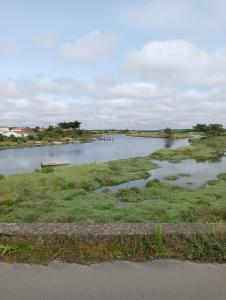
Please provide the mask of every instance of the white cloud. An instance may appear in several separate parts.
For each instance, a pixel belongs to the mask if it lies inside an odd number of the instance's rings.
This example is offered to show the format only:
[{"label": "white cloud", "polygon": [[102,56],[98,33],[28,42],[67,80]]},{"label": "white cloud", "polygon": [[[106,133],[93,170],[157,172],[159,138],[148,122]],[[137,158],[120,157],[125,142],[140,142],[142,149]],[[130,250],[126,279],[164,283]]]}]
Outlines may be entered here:
[{"label": "white cloud", "polygon": [[221,49],[212,54],[209,54],[188,41],[180,40],[173,40],[169,41],[154,41],[146,44],[139,50],[135,50],[128,53],[127,61],[124,66],[125,70],[138,77],[144,79],[163,83],[167,85],[181,86],[217,86],[226,84],[226,48]]},{"label": "white cloud", "polygon": [[55,124],[60,121],[78,119],[82,121],[84,128],[130,128],[145,129],[162,128],[168,126],[178,128],[191,126],[198,122],[217,122],[226,124],[225,116],[226,114],[226,87],[213,88],[203,91],[199,89],[189,88],[182,91],[172,87],[168,88],[161,84],[156,84],[144,82],[130,82],[98,81],[80,82],[69,79],[53,79],[47,77],[43,78],[37,78],[27,81],[0,81],[0,124],[19,125],[42,125]]},{"label": "white cloud", "polygon": [[45,32],[38,34],[35,38],[35,44],[39,47],[48,49],[52,49],[57,48],[60,44],[60,39],[57,33],[53,32]]},{"label": "white cloud", "polygon": [[0,58],[3,57],[7,57],[11,56],[15,54],[17,49],[16,45],[13,43],[6,43],[0,42]]},{"label": "white cloud", "polygon": [[[226,4],[225,0],[170,0],[148,0],[146,1],[137,1],[137,3],[132,3],[124,8],[122,15],[122,19],[128,24],[138,28],[147,29],[164,32],[171,32],[174,36],[180,32],[184,36],[191,31],[193,38],[197,33],[200,37],[204,35],[208,36],[211,34],[222,36],[223,29],[226,29],[226,20],[225,16]],[[214,39],[213,35],[210,39]]]},{"label": "white cloud", "polygon": [[183,23],[188,23],[188,21],[192,21],[193,17],[193,13],[191,5],[191,1],[183,0],[153,0],[146,3],[142,3],[135,5],[131,5],[126,8],[123,13],[123,17],[129,24],[143,28],[149,28],[153,29],[158,28],[174,28]]},{"label": "white cloud", "polygon": [[116,35],[111,33],[105,33],[94,31],[83,37],[74,41],[66,43],[62,46],[60,56],[61,54],[61,58],[67,61],[90,62],[99,62],[104,61],[110,58],[118,39]]}]

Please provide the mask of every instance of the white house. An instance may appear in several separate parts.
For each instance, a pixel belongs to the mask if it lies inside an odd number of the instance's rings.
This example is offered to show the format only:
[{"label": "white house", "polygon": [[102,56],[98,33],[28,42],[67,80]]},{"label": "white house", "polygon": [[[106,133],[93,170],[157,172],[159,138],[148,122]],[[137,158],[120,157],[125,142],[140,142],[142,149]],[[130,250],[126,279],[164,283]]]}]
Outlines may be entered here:
[{"label": "white house", "polygon": [[18,138],[22,137],[22,135],[15,132],[10,131],[2,134],[7,137],[15,136],[13,137],[20,137]]},{"label": "white house", "polygon": [[10,131],[11,135],[13,135],[17,137],[27,137],[28,135],[28,131],[23,128],[15,128]]},{"label": "white house", "polygon": [[15,128],[11,130],[10,129],[9,127],[5,126],[0,126],[0,134],[5,136],[8,137],[14,136],[15,137],[26,137],[28,136],[28,132],[23,128]]},{"label": "white house", "polygon": [[9,133],[10,131],[9,127],[5,126],[1,126],[0,124],[0,134],[4,135]]}]

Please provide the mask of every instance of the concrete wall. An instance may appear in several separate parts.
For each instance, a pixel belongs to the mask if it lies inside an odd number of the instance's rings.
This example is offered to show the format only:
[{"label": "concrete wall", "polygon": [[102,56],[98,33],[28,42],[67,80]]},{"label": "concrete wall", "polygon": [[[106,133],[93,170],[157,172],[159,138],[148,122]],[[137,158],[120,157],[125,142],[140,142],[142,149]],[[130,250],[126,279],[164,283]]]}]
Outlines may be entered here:
[{"label": "concrete wall", "polygon": [[174,237],[176,238],[185,237],[189,235],[203,234],[211,232],[222,232],[222,234],[226,234],[226,224],[108,224],[96,225],[62,224],[0,224],[0,242],[9,242],[21,240],[26,240],[41,243],[54,243],[64,241],[68,239],[76,239],[88,242],[99,242],[109,240],[128,239],[132,240],[133,239],[138,240],[145,237],[153,236],[156,232],[157,229],[161,228],[166,239]]}]

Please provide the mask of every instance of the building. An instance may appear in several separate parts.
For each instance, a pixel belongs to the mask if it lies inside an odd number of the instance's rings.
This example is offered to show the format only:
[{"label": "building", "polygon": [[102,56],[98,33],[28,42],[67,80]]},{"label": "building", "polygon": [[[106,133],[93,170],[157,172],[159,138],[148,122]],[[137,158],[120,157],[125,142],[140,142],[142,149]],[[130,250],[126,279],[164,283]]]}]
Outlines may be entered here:
[{"label": "building", "polygon": [[11,137],[12,136],[20,138],[27,137],[30,135],[33,135],[34,137],[35,133],[33,131],[28,128],[16,128],[10,129],[9,127],[5,126],[0,126],[0,134],[7,137]]},{"label": "building", "polygon": [[10,131],[9,127],[5,126],[1,126],[0,124],[0,134],[4,135],[10,132]]},{"label": "building", "polygon": [[38,127],[37,131],[42,132],[46,131],[47,129],[43,127]]},{"label": "building", "polygon": [[13,135],[17,137],[27,137],[29,134],[30,133],[29,130],[28,130],[24,128],[15,128],[10,131],[11,135]]},{"label": "building", "polygon": [[20,138],[21,136],[22,135],[11,131],[7,132],[2,134],[7,137],[11,137],[11,136]]}]

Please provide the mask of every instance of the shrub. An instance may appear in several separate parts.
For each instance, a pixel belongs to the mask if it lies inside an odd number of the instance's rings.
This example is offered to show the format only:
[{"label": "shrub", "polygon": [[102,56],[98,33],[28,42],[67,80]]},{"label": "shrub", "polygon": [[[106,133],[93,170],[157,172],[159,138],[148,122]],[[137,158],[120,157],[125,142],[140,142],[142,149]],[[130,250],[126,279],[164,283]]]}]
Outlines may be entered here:
[{"label": "shrub", "polygon": [[199,261],[205,262],[224,261],[224,260],[226,256],[226,244],[225,237],[220,233],[211,233],[209,234],[208,234],[196,237],[189,238],[185,244],[183,249],[183,253],[184,253],[186,257]]},{"label": "shrub", "polygon": [[150,181],[146,184],[146,187],[150,188],[151,187],[155,185],[160,183],[160,180],[156,179],[154,179]]},{"label": "shrub", "polygon": [[76,187],[75,183],[74,182],[70,182],[68,183],[64,185],[63,185],[62,189],[65,190],[75,189]]},{"label": "shrub", "polygon": [[223,173],[219,174],[217,178],[221,180],[226,181],[226,173]]},{"label": "shrub", "polygon": [[53,167],[46,167],[42,169],[41,172],[46,174],[51,173],[55,171]]}]

